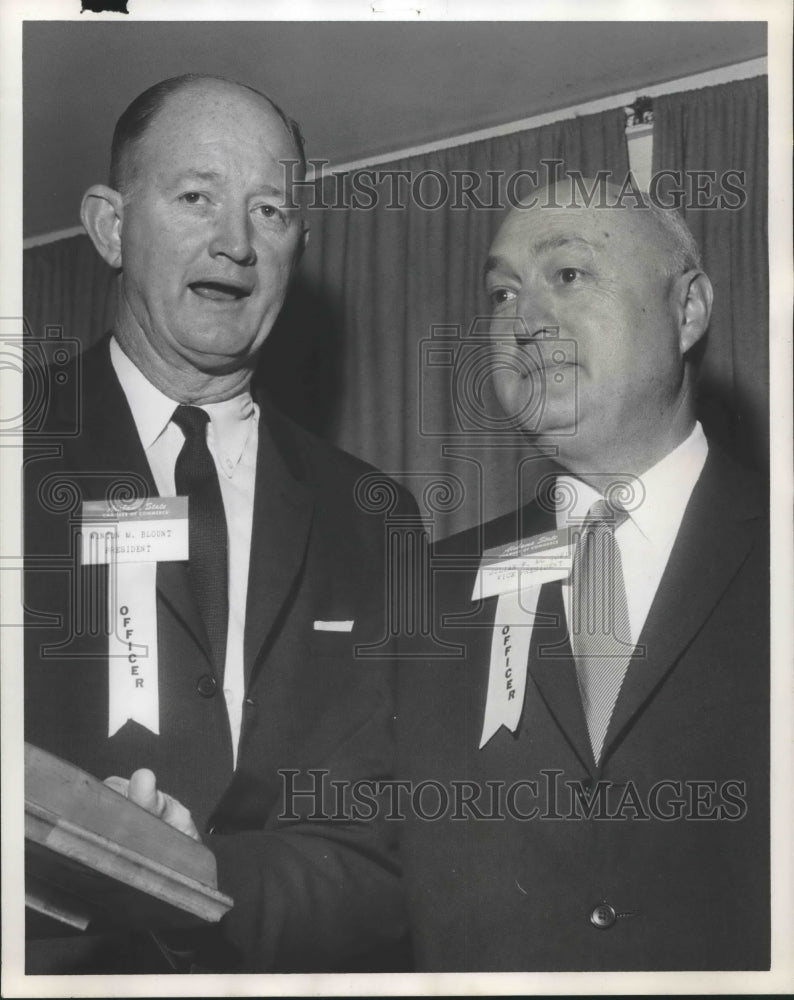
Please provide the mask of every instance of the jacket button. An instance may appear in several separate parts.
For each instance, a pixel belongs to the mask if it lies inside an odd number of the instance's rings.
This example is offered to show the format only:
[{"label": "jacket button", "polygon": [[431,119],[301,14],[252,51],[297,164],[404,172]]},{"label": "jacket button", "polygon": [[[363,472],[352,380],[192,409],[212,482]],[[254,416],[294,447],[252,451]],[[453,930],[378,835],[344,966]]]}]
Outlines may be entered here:
[{"label": "jacket button", "polygon": [[610,905],[606,903],[600,903],[594,907],[590,914],[590,921],[593,926],[600,929],[607,929],[613,926],[617,917],[615,909]]},{"label": "jacket button", "polygon": [[217,692],[217,683],[214,677],[208,674],[200,676],[196,684],[196,689],[201,696],[205,698],[212,698]]}]

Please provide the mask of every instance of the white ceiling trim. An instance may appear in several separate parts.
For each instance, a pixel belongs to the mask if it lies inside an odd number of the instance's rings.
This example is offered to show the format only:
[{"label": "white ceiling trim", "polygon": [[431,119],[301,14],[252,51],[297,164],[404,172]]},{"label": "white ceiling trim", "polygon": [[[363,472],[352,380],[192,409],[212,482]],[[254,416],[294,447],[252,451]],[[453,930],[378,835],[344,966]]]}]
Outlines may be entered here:
[{"label": "white ceiling trim", "polygon": [[[743,62],[632,91],[622,93],[498,126],[459,135],[440,141],[394,151],[381,155],[341,164],[326,165],[318,175],[343,173],[471,143],[527,130],[564,120],[630,105],[639,96],[654,96],[688,90],[692,90],[767,74],[768,70],[767,57]],[[84,230],[81,225],[27,238],[23,242],[23,250],[83,234]],[[307,174],[307,180],[315,180],[316,172],[311,168]]]},{"label": "white ceiling trim", "polygon": [[[455,136],[448,139],[396,151],[348,163],[329,165],[321,174],[341,173],[467,144],[473,142],[536,128],[547,124],[630,105],[639,96],[655,96],[706,87],[768,74],[768,59],[764,57],[685,77],[632,91],[622,93],[497,126]],[[314,179],[311,170],[306,179]]]}]

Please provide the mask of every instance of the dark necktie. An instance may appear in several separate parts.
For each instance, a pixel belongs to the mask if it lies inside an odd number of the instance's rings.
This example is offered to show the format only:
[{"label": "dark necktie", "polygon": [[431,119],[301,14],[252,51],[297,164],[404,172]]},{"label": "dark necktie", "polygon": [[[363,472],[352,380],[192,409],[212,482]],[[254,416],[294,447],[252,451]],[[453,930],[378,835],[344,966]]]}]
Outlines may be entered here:
[{"label": "dark necktie", "polygon": [[619,548],[614,537],[615,528],[627,518],[626,512],[609,507],[606,501],[602,500],[595,503],[589,512],[575,550],[571,578],[571,624],[569,630],[583,705],[595,761],[599,762],[609,723],[633,651],[625,585]]},{"label": "dark necktie", "polygon": [[207,445],[207,427],[209,415],[198,407],[179,405],[171,419],[184,432],[185,440],[175,465],[175,482],[177,495],[187,495],[189,500],[189,574],[195,597],[204,622],[213,655],[217,676],[222,680],[224,667],[228,624],[228,541],[226,521],[217,471]]}]

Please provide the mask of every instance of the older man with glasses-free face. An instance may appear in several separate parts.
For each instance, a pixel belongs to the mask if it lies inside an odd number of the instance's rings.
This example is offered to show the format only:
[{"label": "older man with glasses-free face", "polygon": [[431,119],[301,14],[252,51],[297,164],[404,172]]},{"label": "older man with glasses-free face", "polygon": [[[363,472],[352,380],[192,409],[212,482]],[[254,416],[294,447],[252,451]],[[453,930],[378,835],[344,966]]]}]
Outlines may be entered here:
[{"label": "older man with glasses-free face", "polygon": [[[236,902],[219,927],[182,947],[173,964],[182,969],[283,972],[381,969],[403,930],[393,835],[378,822],[310,822],[308,795],[284,811],[285,771],[300,789],[319,771],[330,781],[373,780],[390,775],[391,670],[388,661],[359,662],[354,647],[379,642],[385,633],[383,522],[357,507],[354,487],[370,468],[313,437],[276,412],[251,380],[255,364],[280,309],[307,235],[300,211],[289,207],[287,162],[304,159],[298,127],[263,94],[219,78],[190,76],[162,82],[137,98],[120,119],[114,139],[110,185],[92,185],[83,200],[82,219],[99,253],[118,273],[118,310],[111,335],[78,360],[82,382],[80,434],[70,438],[53,400],[46,434],[60,440],[59,456],[28,463],[26,540],[28,555],[54,556],[69,550],[69,517],[42,504],[38,486],[51,475],[77,485],[81,500],[101,503],[125,487],[142,498],[188,497],[189,558],[161,556],[151,580],[153,617],[147,633],[133,612],[146,587],[131,588],[128,615],[139,647],[155,651],[157,664],[144,656],[120,682],[111,597],[106,603],[103,566],[83,565],[74,578],[97,603],[90,611],[102,624],[98,635],[71,635],[74,587],[58,572],[28,573],[27,606],[33,612],[26,657],[26,738],[92,772],[211,849],[217,859],[219,888]],[[29,942],[28,971],[157,971],[168,943],[104,937],[94,926],[46,965],[46,942]],[[63,630],[33,628],[43,612],[61,615]],[[400,503],[413,510],[413,502],[395,486]]]},{"label": "older man with glasses-free face", "polygon": [[489,971],[763,969],[769,964],[768,720],[769,598],[767,504],[756,480],[708,440],[696,418],[695,355],[708,325],[713,294],[692,238],[680,218],[605,188],[590,206],[573,184],[563,183],[510,212],[493,242],[484,272],[493,320],[495,392],[516,426],[553,455],[558,471],[517,511],[439,543],[433,553],[436,635],[463,647],[460,661],[436,661],[402,674],[399,695],[401,778],[441,783],[449,796],[442,816],[407,818],[402,852],[418,968]]}]

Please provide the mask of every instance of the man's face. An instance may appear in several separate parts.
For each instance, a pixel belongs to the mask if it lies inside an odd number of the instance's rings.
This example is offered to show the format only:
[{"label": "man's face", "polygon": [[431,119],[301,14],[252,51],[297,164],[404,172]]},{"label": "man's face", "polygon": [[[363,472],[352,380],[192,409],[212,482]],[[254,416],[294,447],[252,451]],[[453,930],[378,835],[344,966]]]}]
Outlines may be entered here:
[{"label": "man's face", "polygon": [[[515,373],[502,368],[493,376],[497,395],[507,414],[529,413],[529,421],[517,420],[522,429],[535,433],[541,442],[559,446],[562,464],[597,461],[599,456],[636,452],[638,443],[650,453],[661,431],[674,421],[684,374],[678,327],[662,253],[654,245],[653,228],[639,211],[613,208],[545,208],[541,197],[536,208],[512,210],[494,241],[486,267],[485,284],[493,317],[522,319],[529,337],[525,345],[512,340],[508,348],[501,333],[497,349],[511,351],[516,360]],[[576,344],[575,369],[559,363],[559,348],[567,341]],[[558,344],[544,331],[557,331]],[[543,398],[543,410],[538,409],[534,401]],[[503,330],[506,324],[493,323],[493,328]]]},{"label": "man's face", "polygon": [[220,374],[248,366],[270,331],[283,302],[301,236],[299,213],[285,210],[285,173],[279,161],[298,157],[291,138],[276,112],[262,98],[238,87],[216,81],[204,81],[171,95],[133,151],[131,181],[124,206],[121,234],[122,299],[120,315],[136,337],[142,334],[169,369]]}]

